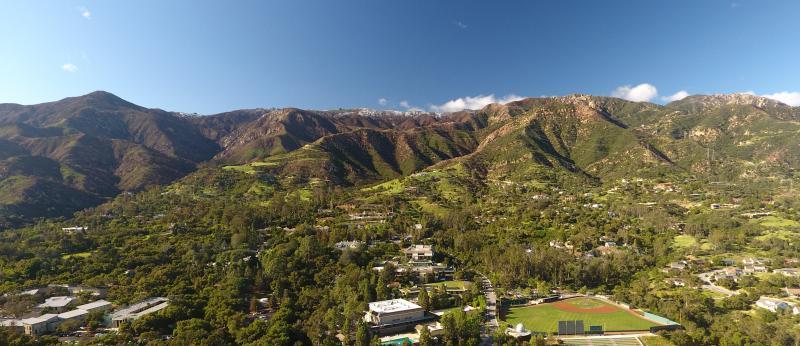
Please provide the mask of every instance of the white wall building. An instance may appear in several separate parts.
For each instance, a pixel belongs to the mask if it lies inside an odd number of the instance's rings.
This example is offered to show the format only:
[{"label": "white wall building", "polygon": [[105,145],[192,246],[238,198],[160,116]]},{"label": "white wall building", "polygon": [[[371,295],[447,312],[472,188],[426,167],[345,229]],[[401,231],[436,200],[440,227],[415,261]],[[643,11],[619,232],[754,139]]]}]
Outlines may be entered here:
[{"label": "white wall building", "polygon": [[424,308],[405,299],[394,299],[382,301],[372,302],[368,304],[369,308],[364,317],[365,322],[378,326],[394,325],[404,323],[409,323],[426,319]]}]

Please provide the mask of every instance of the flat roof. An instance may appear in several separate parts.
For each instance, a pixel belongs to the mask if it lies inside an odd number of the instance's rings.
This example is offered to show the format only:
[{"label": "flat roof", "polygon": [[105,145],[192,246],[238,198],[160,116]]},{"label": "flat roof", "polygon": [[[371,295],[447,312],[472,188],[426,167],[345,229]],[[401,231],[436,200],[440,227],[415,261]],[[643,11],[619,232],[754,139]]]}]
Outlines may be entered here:
[{"label": "flat roof", "polygon": [[69,304],[76,299],[76,297],[70,296],[58,296],[52,297],[46,299],[44,303],[37,306],[41,308],[54,307],[63,307]]},{"label": "flat roof", "polygon": [[77,306],[77,309],[89,310],[95,308],[105,306],[107,305],[111,305],[111,303],[105,300],[99,300],[85,304]]},{"label": "flat roof", "polygon": [[[141,314],[147,313],[152,311],[152,309],[168,301],[168,299],[163,297],[157,297],[153,298],[150,298],[122,309],[115,311],[111,314],[112,319],[116,319],[116,320],[139,316]],[[157,309],[164,308],[161,307]]]},{"label": "flat roof", "polygon": [[68,319],[79,316],[88,314],[88,311],[81,309],[74,309],[76,310],[72,310],[59,314],[58,313],[58,317],[62,319]]},{"label": "flat roof", "polygon": [[391,299],[393,300],[388,300],[373,302],[369,303],[369,310],[378,313],[391,313],[404,311],[417,309],[421,309],[421,306],[404,299]]},{"label": "flat roof", "polygon": [[36,317],[24,319],[20,321],[24,324],[29,324],[31,325],[49,321],[58,317],[58,315],[56,314],[47,314]]}]

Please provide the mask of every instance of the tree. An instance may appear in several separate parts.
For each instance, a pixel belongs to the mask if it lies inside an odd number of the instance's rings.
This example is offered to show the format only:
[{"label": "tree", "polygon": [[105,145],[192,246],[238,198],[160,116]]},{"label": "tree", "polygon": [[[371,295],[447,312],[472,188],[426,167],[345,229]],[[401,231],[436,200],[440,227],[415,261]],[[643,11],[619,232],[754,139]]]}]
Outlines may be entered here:
[{"label": "tree", "polygon": [[356,329],[355,342],[355,346],[369,346],[370,343],[369,332],[368,328],[365,322],[362,319],[357,325]]},{"label": "tree", "polygon": [[419,346],[433,346],[433,341],[430,334],[428,327],[423,325],[421,330],[420,333]]},{"label": "tree", "polygon": [[424,286],[420,288],[420,290],[418,298],[418,304],[425,310],[429,310],[430,306],[430,299],[426,288]]}]

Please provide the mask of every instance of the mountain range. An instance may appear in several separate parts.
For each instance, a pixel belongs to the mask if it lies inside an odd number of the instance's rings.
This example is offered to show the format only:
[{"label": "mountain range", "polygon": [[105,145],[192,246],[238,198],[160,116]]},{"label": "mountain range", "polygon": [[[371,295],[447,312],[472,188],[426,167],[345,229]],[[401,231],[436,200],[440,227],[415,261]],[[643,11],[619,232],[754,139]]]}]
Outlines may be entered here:
[{"label": "mountain range", "polygon": [[615,98],[583,95],[526,99],[505,104],[491,104],[480,110],[440,114],[420,112],[409,113],[355,109],[320,111],[296,109],[247,109],[206,116],[189,115],[142,107],[100,90],[86,95],[38,105],[0,104],[0,224],[8,227],[25,223],[35,218],[64,216],[99,204],[123,192],[133,192],[174,182],[204,168],[202,174],[233,171],[267,177],[288,187],[321,182],[344,187],[378,183],[432,169],[458,166],[476,184],[492,179],[526,182],[567,180],[594,185],[625,176],[702,175],[716,179],[733,180],[745,177],[786,175],[800,163],[800,109],[766,98],[742,94],[690,96],[666,105],[627,101]]}]

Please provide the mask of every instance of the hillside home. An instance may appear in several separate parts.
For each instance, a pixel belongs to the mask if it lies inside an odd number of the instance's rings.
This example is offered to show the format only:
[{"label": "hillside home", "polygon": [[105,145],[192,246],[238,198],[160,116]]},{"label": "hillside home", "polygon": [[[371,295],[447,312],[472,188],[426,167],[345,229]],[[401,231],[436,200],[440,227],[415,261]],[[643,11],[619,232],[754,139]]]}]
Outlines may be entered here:
[{"label": "hillside home", "polygon": [[796,268],[782,268],[780,269],[775,269],[773,272],[777,274],[780,274],[787,277],[800,277],[800,270]]},{"label": "hillside home", "polygon": [[432,261],[434,254],[433,245],[413,245],[408,248],[403,250],[404,253],[409,260],[416,261]]},{"label": "hillside home", "polygon": [[766,297],[762,297],[754,304],[758,307],[766,309],[773,312],[784,311],[790,311],[794,315],[800,314],[800,307],[797,306],[797,304],[789,302],[779,299]]}]

